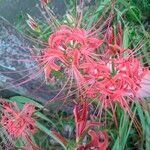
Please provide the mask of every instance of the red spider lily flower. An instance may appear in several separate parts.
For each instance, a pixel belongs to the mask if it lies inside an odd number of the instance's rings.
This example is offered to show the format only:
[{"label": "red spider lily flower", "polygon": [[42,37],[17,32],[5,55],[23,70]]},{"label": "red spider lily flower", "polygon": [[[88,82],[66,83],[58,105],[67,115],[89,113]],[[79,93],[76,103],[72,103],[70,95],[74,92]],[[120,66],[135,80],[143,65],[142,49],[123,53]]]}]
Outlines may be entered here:
[{"label": "red spider lily flower", "polygon": [[133,95],[135,96],[137,92],[140,88],[140,84],[145,75],[149,72],[149,69],[147,68],[143,68],[140,64],[139,60],[137,60],[137,59],[133,57],[128,57],[130,58],[122,58],[122,62],[116,66],[116,67],[119,72],[119,73],[124,74],[124,79],[125,77],[128,81],[128,83],[131,82],[129,83],[133,85],[132,88],[128,89],[129,91],[127,92],[135,94]]},{"label": "red spider lily flower", "polygon": [[136,80],[140,80],[141,82],[141,80],[147,73],[149,71],[148,68],[143,68],[140,63],[140,61],[135,58],[131,56],[132,57],[123,58],[116,61],[119,61],[115,63],[117,63],[116,66],[116,67],[119,71],[120,72],[125,74],[136,81]]},{"label": "red spider lily flower", "polygon": [[105,103],[105,106],[107,106],[115,101],[118,101],[124,109],[126,107],[128,110],[128,105],[124,97],[127,96],[137,97],[137,94],[140,88],[140,84],[144,76],[148,73],[148,69],[144,69],[140,66],[140,62],[136,59],[133,57],[128,57],[126,58],[119,58],[115,60],[117,61],[113,61],[113,63],[115,70],[115,74],[111,74],[104,80],[96,82],[97,83],[93,86],[99,87],[98,88],[101,94],[100,98],[99,96],[101,102]]},{"label": "red spider lily flower", "polygon": [[98,122],[89,122],[87,121],[88,113],[88,103],[86,102],[81,102],[77,107],[76,105],[73,111],[75,119],[76,133],[76,139],[77,143],[78,143],[81,137],[89,128],[89,127],[94,126],[98,126],[101,124]]},{"label": "red spider lily flower", "polygon": [[[61,69],[59,65],[63,66],[64,73],[65,72],[68,76],[73,75],[79,89],[81,89],[82,86],[85,81],[83,76],[80,72],[79,67],[85,60],[86,59],[90,59],[93,50],[94,50],[100,46],[103,42],[103,41],[96,38],[91,38],[93,37],[88,38],[84,29],[76,28],[71,28],[65,25],[62,25],[59,29],[59,30],[54,33],[50,36],[48,41],[49,45],[49,48],[45,49],[43,55],[43,61],[47,60],[45,67],[44,66],[45,79],[48,80],[50,73],[52,69],[57,70]],[[57,60],[61,62],[58,66],[58,62],[56,65]]]},{"label": "red spider lily flower", "polygon": [[[140,63],[137,59],[133,57],[132,52],[132,51],[128,49],[124,49],[117,45],[113,45],[109,44],[110,48],[112,48],[114,52],[115,56],[114,58],[109,58],[109,57],[105,60],[100,60],[100,62],[99,62],[95,60],[91,60],[87,62],[82,62],[84,63],[80,64],[80,68],[82,71],[83,76],[86,80],[88,86],[87,86],[85,90],[87,97],[99,97],[100,101],[105,105],[105,108],[111,104],[116,101],[118,101],[123,108],[127,108],[128,110],[128,105],[124,97],[128,96],[137,97],[137,93],[141,88],[141,83],[144,76],[149,72],[149,68],[143,68]],[[124,56],[124,52],[125,53],[131,54],[128,56],[129,55]]]},{"label": "red spider lily flower", "polygon": [[26,21],[30,28],[35,31],[39,32],[40,30],[38,23],[28,14],[27,13],[28,19],[27,21]]},{"label": "red spider lily flower", "polygon": [[[78,62],[80,54],[79,53],[77,49],[74,50],[72,51],[73,50],[67,51],[69,52],[65,55],[63,55],[63,52],[54,50],[49,50],[45,51],[45,54],[43,55],[45,62],[47,59],[47,61],[44,67],[45,80],[48,81],[50,77],[51,73],[51,70],[60,70],[62,65],[63,69],[65,74],[66,72],[66,75],[71,76],[73,75],[76,82],[79,88],[80,88],[82,83],[84,83],[84,79],[78,69],[79,61]],[[58,63],[56,65],[56,61],[60,61],[59,66]]]},{"label": "red spider lily flower", "polygon": [[99,131],[97,134],[95,131],[91,130],[89,130],[88,133],[90,135],[91,139],[89,143],[88,143],[84,146],[80,144],[78,145],[77,150],[89,150],[91,148],[93,149],[94,147],[94,150],[106,150],[108,146],[108,136],[106,132]]},{"label": "red spider lily flower", "polygon": [[62,49],[66,50],[66,48],[77,48],[81,51],[86,49],[88,52],[88,49],[94,49],[99,47],[103,42],[103,41],[97,38],[88,38],[85,30],[84,29],[76,28],[71,28],[65,25],[62,25],[59,30],[55,33],[52,34],[49,38],[48,42],[50,46],[51,49],[56,48],[54,49],[64,48]]},{"label": "red spider lily flower", "polygon": [[91,130],[89,130],[88,133],[90,135],[91,139],[91,141],[86,145],[84,150],[89,150],[90,148],[94,148],[96,150],[106,150],[106,149],[108,146],[108,136],[106,132],[99,131],[97,134],[95,131]]},{"label": "red spider lily flower", "polygon": [[23,136],[25,136],[27,133],[34,134],[36,130],[35,126],[35,122],[33,118],[32,117],[33,112],[34,114],[35,108],[32,104],[28,103],[26,103],[21,111],[19,109],[16,103],[14,102],[12,103],[4,103],[3,106],[3,115],[0,123],[3,127],[8,133],[10,135],[16,138]]},{"label": "red spider lily flower", "polygon": [[[132,92],[130,93],[133,94],[135,93],[131,90],[133,90],[134,86],[136,86],[133,81],[128,78],[123,78],[121,74],[118,75],[114,77],[116,78],[109,79],[108,82],[104,83],[101,83],[99,87],[99,91],[101,91],[101,95],[99,96],[99,100],[101,101],[103,106],[105,107],[103,108],[106,108],[116,101],[118,101],[122,107],[122,108],[126,108],[127,111],[128,109],[128,104],[124,97],[124,96],[128,96],[126,95],[131,94],[128,92]],[[98,87],[98,84],[97,85]]]},{"label": "red spider lily flower", "polygon": [[[106,81],[107,80],[100,82],[99,83],[99,89],[101,92],[102,93],[106,95],[113,97],[111,98],[113,99],[117,98],[118,97],[117,95],[123,96],[131,90],[132,89],[133,91],[135,87],[136,89],[136,84],[129,78],[124,76],[124,74],[120,74],[122,73],[116,75],[112,78],[111,78]],[[131,92],[133,93],[132,90]],[[116,94],[116,97],[115,96]]]},{"label": "red spider lily flower", "polygon": [[[75,119],[76,131],[76,138],[78,142],[79,140],[79,139],[83,133],[86,127],[87,120],[88,114],[88,104],[85,102],[81,103],[80,103],[78,107],[76,106],[75,107],[73,111]],[[79,108],[80,105],[81,108]]]},{"label": "red spider lily flower", "polygon": [[110,73],[110,71],[108,67],[102,62],[103,63],[95,62],[86,62],[88,63],[84,63],[80,65],[80,68],[84,70],[85,72],[86,75],[87,73],[87,77],[92,79],[99,80],[104,80],[104,79],[109,77]]},{"label": "red spider lily flower", "polygon": [[[22,138],[24,142],[25,141],[24,145],[25,144],[22,148],[22,150],[43,150],[37,146],[32,140],[30,137],[30,135],[34,134],[37,130],[37,129],[35,126],[35,121],[32,117],[32,115],[35,111],[35,107],[33,104],[29,103],[24,104],[22,110],[19,109],[16,102],[10,103],[9,103],[4,100],[2,102],[3,112],[2,117],[0,123],[5,130],[7,131],[8,135],[12,136],[14,138]],[[27,145],[29,146],[26,146]]]},{"label": "red spider lily flower", "polygon": [[104,84],[106,79],[107,80],[108,79],[110,75],[110,71],[108,67],[103,63],[105,62],[98,63],[100,62],[86,62],[88,63],[84,63],[80,65],[80,69],[82,69],[84,75],[82,76],[84,77],[86,82],[88,86],[85,87],[85,92],[87,97],[89,97],[96,98],[99,94],[97,93],[100,93],[97,84],[98,82],[98,86],[103,80]]}]

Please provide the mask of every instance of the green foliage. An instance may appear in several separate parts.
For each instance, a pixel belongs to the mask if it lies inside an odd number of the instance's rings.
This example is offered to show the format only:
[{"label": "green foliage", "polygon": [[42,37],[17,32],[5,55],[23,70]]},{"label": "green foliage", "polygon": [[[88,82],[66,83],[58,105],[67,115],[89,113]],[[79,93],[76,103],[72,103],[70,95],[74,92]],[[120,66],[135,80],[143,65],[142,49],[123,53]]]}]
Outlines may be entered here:
[{"label": "green foliage", "polygon": [[64,144],[60,141],[58,140],[60,139],[58,139],[54,136],[50,130],[51,129],[49,129],[39,122],[36,122],[36,124],[38,128],[39,129],[44,132],[44,133],[48,135],[54,139],[60,144],[61,144],[62,147],[66,150],[66,148]]},{"label": "green foliage", "polygon": [[34,104],[37,108],[42,109],[43,107],[43,105],[36,101],[29,98],[27,98],[23,96],[16,96],[9,98],[8,102],[9,101],[16,102],[16,103],[20,105],[18,106],[23,106],[24,104],[29,102],[30,103]]},{"label": "green foliage", "polygon": [[[143,148],[146,150],[149,150],[150,146],[150,138],[149,140],[150,134],[150,129],[149,131],[150,125],[150,106],[146,104],[143,104],[143,108],[139,103],[139,102],[134,103],[136,104],[137,111],[139,118],[140,122],[141,122],[143,134],[142,139]],[[150,99],[147,99],[148,102],[150,102]]]}]

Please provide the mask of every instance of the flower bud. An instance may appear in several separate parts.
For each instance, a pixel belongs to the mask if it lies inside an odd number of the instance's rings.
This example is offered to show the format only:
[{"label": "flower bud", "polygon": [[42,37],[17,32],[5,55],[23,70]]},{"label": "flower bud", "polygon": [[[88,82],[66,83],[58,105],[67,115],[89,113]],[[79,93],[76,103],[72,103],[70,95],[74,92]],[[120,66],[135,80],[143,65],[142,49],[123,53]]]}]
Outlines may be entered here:
[{"label": "flower bud", "polygon": [[28,14],[27,13],[28,19],[29,20],[26,20],[27,23],[31,29],[37,32],[40,32],[40,29],[38,23]]}]

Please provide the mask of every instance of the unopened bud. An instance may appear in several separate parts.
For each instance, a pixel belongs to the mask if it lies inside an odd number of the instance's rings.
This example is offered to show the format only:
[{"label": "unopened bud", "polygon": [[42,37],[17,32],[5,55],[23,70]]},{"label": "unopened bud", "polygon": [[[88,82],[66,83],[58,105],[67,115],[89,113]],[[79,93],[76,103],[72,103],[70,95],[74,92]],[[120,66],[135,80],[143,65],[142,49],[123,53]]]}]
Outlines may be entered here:
[{"label": "unopened bud", "polygon": [[27,13],[28,19],[29,20],[26,20],[27,23],[32,30],[39,32],[40,30],[38,23],[28,14]]}]

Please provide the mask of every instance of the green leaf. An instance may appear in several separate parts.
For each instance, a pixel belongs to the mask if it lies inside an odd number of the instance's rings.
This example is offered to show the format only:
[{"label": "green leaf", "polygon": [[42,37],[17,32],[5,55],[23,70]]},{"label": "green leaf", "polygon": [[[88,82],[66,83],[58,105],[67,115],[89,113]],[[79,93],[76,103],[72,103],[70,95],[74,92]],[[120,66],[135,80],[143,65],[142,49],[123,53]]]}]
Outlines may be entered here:
[{"label": "green leaf", "polygon": [[53,135],[51,131],[49,130],[51,129],[49,129],[40,123],[41,122],[36,121],[36,126],[42,131],[54,139],[66,150],[67,150],[67,149],[63,143],[58,139],[54,136],[56,135]]},{"label": "green leaf", "polygon": [[102,14],[104,10],[107,6],[108,3],[109,5],[110,1],[111,0],[105,0],[102,2],[100,2],[98,7],[94,13],[93,12],[92,17],[89,18],[88,22],[87,29],[90,29],[92,25],[95,21],[97,21],[98,18],[101,14],[102,16]]},{"label": "green leaf", "polygon": [[59,71],[55,70],[52,70],[52,75],[62,80],[65,79],[64,74]]},{"label": "green leaf", "polygon": [[15,101],[17,104],[21,103],[19,104],[24,104],[28,102],[33,104],[38,108],[42,109],[43,107],[41,104],[31,99],[21,96],[15,96],[8,99],[13,102]]},{"label": "green leaf", "polygon": [[139,118],[141,122],[143,131],[143,138],[142,136],[143,142],[145,139],[145,144],[146,150],[149,150],[150,146],[150,139],[149,141],[150,133],[150,129],[149,131],[150,127],[150,115],[145,108],[149,109],[147,108],[147,104],[146,106],[145,104],[143,109],[138,101],[135,102],[137,109],[137,113],[138,111]]},{"label": "green leaf", "polygon": [[19,149],[20,148],[21,149],[24,143],[22,139],[23,138],[18,138],[15,142],[15,146]]},{"label": "green leaf", "polygon": [[44,120],[49,122],[50,123],[54,126],[56,125],[45,115],[40,112],[35,112],[34,115]]},{"label": "green leaf", "polygon": [[123,48],[128,48],[129,44],[129,36],[128,27],[126,25],[125,28],[123,36]]}]

